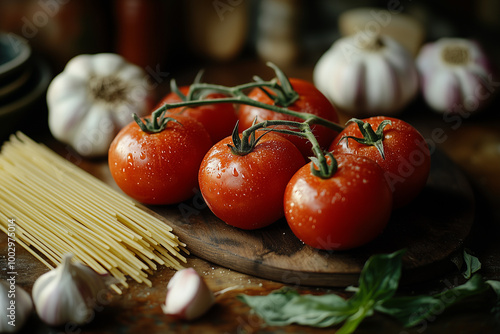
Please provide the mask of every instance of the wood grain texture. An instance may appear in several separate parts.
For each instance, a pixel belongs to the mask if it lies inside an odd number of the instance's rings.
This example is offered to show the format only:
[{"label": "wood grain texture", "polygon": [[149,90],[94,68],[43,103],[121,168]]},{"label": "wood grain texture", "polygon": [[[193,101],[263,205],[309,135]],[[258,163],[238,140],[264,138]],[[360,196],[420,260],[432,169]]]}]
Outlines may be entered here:
[{"label": "wood grain texture", "polygon": [[149,209],[160,216],[165,222],[174,227],[174,233],[187,244],[189,249],[194,255],[218,265],[247,274],[288,284],[311,286],[340,287],[356,284],[365,261],[373,254],[392,252],[403,248],[407,249],[403,261],[403,282],[412,283],[429,279],[444,273],[453,266],[452,259],[461,253],[463,243],[470,231],[474,220],[474,195],[468,181],[457,166],[441,152],[437,151],[432,156],[431,173],[425,188],[417,199],[407,207],[394,211],[388,226],[381,236],[369,244],[355,250],[343,251],[320,251],[303,244],[293,234],[283,219],[268,227],[253,231],[245,231],[229,226],[214,216],[206,207],[200,195],[194,197],[191,201],[175,206],[148,207]]}]

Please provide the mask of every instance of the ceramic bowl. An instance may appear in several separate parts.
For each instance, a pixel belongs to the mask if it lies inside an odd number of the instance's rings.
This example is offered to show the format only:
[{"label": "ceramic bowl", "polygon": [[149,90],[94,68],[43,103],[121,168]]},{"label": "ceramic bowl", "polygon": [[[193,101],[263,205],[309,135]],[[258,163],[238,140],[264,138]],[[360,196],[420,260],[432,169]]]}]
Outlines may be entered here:
[{"label": "ceramic bowl", "polygon": [[12,33],[4,33],[0,33],[0,87],[10,84],[25,72],[27,66],[29,66],[32,51],[29,43],[24,38]]},{"label": "ceramic bowl", "polygon": [[42,112],[46,91],[52,77],[50,68],[46,62],[32,55],[31,49],[27,42],[22,38],[11,33],[0,33],[0,138],[4,140],[6,136],[38,118],[36,116]]}]

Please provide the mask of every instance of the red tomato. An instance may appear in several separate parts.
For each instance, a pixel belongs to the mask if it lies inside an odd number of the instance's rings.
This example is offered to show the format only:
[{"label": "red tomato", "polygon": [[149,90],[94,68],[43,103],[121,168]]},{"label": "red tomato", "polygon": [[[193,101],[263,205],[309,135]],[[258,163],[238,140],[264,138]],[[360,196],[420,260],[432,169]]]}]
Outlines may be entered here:
[{"label": "red tomato", "polygon": [[389,120],[393,123],[384,127],[383,132],[383,144],[385,157],[383,158],[375,146],[362,144],[352,139],[340,139],[344,136],[362,137],[360,130],[356,123],[350,123],[336,138],[330,147],[330,151],[335,155],[341,153],[347,153],[365,156],[375,161],[384,169],[386,179],[394,193],[394,207],[398,208],[408,204],[418,195],[425,185],[430,171],[430,152],[424,139],[420,133],[411,125],[401,120],[389,117],[381,116],[364,119],[363,121],[370,124],[375,131],[383,120]]},{"label": "red tomato", "polygon": [[[208,131],[213,143],[215,143],[231,134],[234,127],[237,121],[236,113],[233,104],[229,103],[220,103],[216,104],[212,104],[195,107],[182,107],[170,109],[167,113],[167,115],[181,113],[186,116],[192,117],[202,123]],[[182,100],[176,93],[172,92],[164,97],[156,107],[155,109],[157,109],[165,104],[181,102]],[[217,93],[212,93],[207,96],[208,99],[222,98],[227,96],[223,94]],[[189,91],[189,86],[183,86],[178,89],[185,95],[187,95]]]},{"label": "red tomato", "polygon": [[[290,82],[293,88],[300,96],[294,103],[286,108],[295,111],[313,114],[333,122],[338,122],[338,116],[334,107],[329,101],[313,84],[303,80],[294,78],[289,78]],[[241,105],[239,109],[239,120],[240,130],[242,131],[250,127],[256,118],[258,122],[274,119],[283,120],[304,121],[298,118],[268,110],[247,105]],[[327,149],[331,142],[335,137],[337,132],[323,126],[317,125],[311,125],[312,130],[319,144],[323,149]],[[296,145],[306,158],[314,155],[311,150],[312,144],[305,139],[291,135],[281,134]],[[260,102],[272,105],[274,103],[260,88],[254,88],[248,95],[250,98]]]},{"label": "red tomato", "polygon": [[286,188],[284,200],[285,217],[293,233],[306,244],[318,249],[331,250],[342,250],[354,248],[365,244],[377,237],[383,231],[389,220],[392,209],[392,193],[384,178],[383,171],[375,162],[364,157],[346,154],[337,156],[338,168],[335,174],[326,180],[312,174],[310,168],[311,162],[300,169],[292,178]]},{"label": "red tomato", "polygon": [[174,115],[172,117],[180,122],[169,121],[166,128],[162,131],[157,133],[147,133],[141,130],[136,122],[132,122],[120,131],[111,144],[108,157],[110,171],[116,183],[126,194],[140,202],[147,204],[171,204],[180,202],[193,196],[198,187],[197,176],[200,164],[205,154],[211,148],[211,140],[205,128],[198,122],[186,116]]},{"label": "red tomato", "polygon": [[200,189],[207,205],[215,215],[228,224],[243,229],[257,229],[268,225],[283,217],[283,196],[287,183],[293,175],[305,162],[299,150],[289,141],[274,133],[267,133],[260,140],[251,152],[243,156],[234,154],[227,145],[233,145],[232,138],[228,137],[214,145],[204,158],[199,171],[199,179]]}]

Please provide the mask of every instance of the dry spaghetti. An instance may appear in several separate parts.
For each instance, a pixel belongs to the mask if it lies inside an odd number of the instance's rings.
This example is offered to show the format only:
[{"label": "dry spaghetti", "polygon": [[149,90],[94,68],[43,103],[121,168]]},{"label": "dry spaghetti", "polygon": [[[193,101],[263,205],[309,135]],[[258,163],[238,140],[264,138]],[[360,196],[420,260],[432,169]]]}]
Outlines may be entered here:
[{"label": "dry spaghetti", "polygon": [[[138,207],[132,200],[113,189],[103,182],[64,159],[44,145],[37,143],[22,133],[16,133],[4,144],[0,156],[0,230],[7,233],[7,220],[15,218],[17,242],[48,267],[52,268],[60,263],[65,253],[73,253],[75,258],[102,274],[108,273],[115,277],[124,288],[128,286],[127,277],[132,277],[135,281],[152,286],[147,274],[157,269],[157,265],[165,265],[175,269],[181,269],[186,260],[182,253],[188,253],[184,245],[172,231],[171,227],[161,220]],[[120,294],[121,290],[116,284],[112,287]]]}]

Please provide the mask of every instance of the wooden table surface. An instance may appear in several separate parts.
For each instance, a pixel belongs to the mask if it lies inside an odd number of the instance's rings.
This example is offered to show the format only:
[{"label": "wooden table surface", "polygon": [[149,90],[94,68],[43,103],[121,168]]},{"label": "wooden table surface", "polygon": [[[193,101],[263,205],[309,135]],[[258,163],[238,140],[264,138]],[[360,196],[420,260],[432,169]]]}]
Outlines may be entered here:
[{"label": "wooden table surface", "polygon": [[[280,283],[263,279],[218,266],[190,255],[187,265],[195,268],[205,279],[211,290],[218,291],[228,288],[232,289],[218,296],[215,305],[205,316],[193,322],[176,321],[163,315],[160,306],[165,297],[166,285],[173,273],[169,268],[161,268],[151,276],[153,288],[130,282],[130,287],[120,296],[110,293],[109,298],[95,309],[95,317],[89,325],[73,328],[50,328],[43,324],[33,315],[21,333],[86,333],[90,334],[125,333],[315,333],[332,332],[332,329],[317,329],[301,326],[269,327],[259,318],[249,312],[249,308],[235,298],[239,293],[266,294],[284,285]],[[500,116],[497,111],[500,105],[498,98],[489,109],[475,116],[465,114],[451,121],[446,121],[443,116],[429,111],[420,100],[416,100],[400,117],[416,126],[428,141],[446,153],[464,172],[473,187],[476,201],[476,218],[470,237],[465,244],[482,262],[481,274],[487,279],[500,279]],[[488,312],[492,301],[479,299],[462,307],[437,315],[417,327],[406,329],[390,318],[377,314],[363,322],[355,333],[500,333],[500,320]],[[230,85],[248,82],[254,74],[266,78],[272,77],[272,72],[260,62],[242,60],[234,64],[216,65],[206,68],[204,81]],[[48,269],[35,260],[29,253],[17,247],[16,262],[18,269],[17,284],[30,291],[35,279]],[[457,270],[422,283],[401,288],[400,295],[435,293],[464,282],[462,274]],[[110,180],[110,174],[101,160],[72,159],[75,163],[101,179]],[[343,296],[350,296],[345,290],[302,286],[295,286],[305,293],[337,293]],[[296,68],[284,69],[288,75],[311,80],[311,68]],[[24,131],[35,138],[53,143],[45,131],[35,128],[29,128]],[[198,68],[177,75],[179,84],[187,84],[194,76]],[[169,83],[163,82],[159,85],[159,95],[163,94]],[[2,234],[0,238],[0,249],[6,249],[6,237]],[[432,134],[442,130],[444,134],[437,139]],[[5,273],[3,268],[0,272],[0,279],[4,279]],[[0,261],[6,261],[2,255]]]}]

